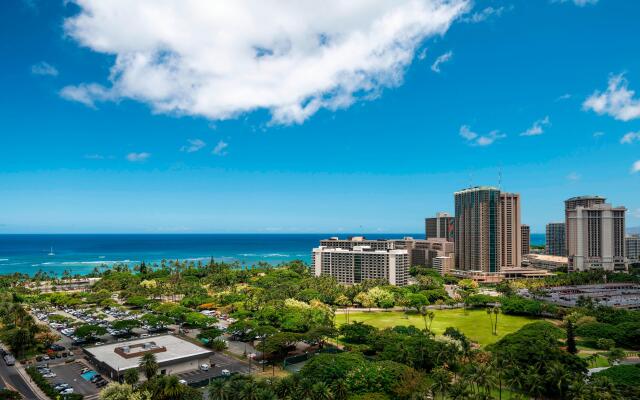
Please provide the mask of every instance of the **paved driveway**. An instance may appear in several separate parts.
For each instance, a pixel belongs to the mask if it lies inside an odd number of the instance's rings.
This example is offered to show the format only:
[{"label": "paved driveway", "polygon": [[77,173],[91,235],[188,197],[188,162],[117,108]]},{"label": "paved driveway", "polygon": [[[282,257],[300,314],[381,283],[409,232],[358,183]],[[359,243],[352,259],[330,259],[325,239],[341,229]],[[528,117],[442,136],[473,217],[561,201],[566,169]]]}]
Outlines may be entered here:
[{"label": "paved driveway", "polygon": [[99,390],[94,384],[83,379],[79,372],[84,368],[87,368],[85,364],[77,362],[67,364],[59,364],[54,366],[50,366],[51,370],[56,373],[57,377],[48,379],[52,384],[62,383],[66,383],[72,386],[75,392],[84,395],[84,398],[89,400],[97,398]]}]

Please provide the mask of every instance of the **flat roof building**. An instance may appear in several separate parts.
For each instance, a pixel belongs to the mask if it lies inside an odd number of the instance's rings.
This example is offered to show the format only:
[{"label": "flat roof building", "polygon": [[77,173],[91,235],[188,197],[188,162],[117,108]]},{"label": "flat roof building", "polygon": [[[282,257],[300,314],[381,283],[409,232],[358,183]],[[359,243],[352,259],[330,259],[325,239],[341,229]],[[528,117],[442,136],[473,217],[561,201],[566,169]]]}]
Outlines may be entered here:
[{"label": "flat roof building", "polygon": [[[89,361],[103,373],[113,379],[119,379],[126,370],[138,368],[143,355],[147,353],[154,353],[159,366],[159,373],[170,375],[198,369],[200,365],[205,363],[210,364],[210,358],[215,352],[176,336],[168,334],[109,344],[92,347],[86,347],[82,350],[88,357]],[[145,375],[141,374],[141,380]]]},{"label": "flat roof building", "polygon": [[454,217],[445,212],[438,212],[435,217],[425,218],[425,239],[438,238],[445,239],[449,241],[454,241]]},{"label": "flat roof building", "polygon": [[640,235],[632,235],[625,238],[625,253],[629,261],[633,263],[636,263],[640,262]]},{"label": "flat roof building", "polygon": [[530,253],[530,229],[529,225],[522,224],[521,227],[521,253],[523,256]]},{"label": "flat roof building", "polygon": [[341,284],[356,284],[369,279],[379,279],[386,280],[390,285],[402,286],[406,285],[409,275],[409,250],[403,249],[374,249],[369,246],[354,246],[350,248],[329,247],[321,246],[312,250],[312,263],[315,275],[320,276],[328,275],[335,277]]},{"label": "flat roof building", "polygon": [[566,256],[566,244],[565,237],[566,239],[565,222],[558,222],[556,223],[550,223],[546,225],[546,233],[545,254],[553,256]]},{"label": "flat roof building", "polygon": [[582,196],[571,198],[565,201],[565,224],[567,253],[570,271],[582,271],[592,269],[603,269],[609,271],[627,271],[627,262],[625,256],[625,219],[626,207],[614,207],[610,204],[605,203],[605,198],[598,196]]}]

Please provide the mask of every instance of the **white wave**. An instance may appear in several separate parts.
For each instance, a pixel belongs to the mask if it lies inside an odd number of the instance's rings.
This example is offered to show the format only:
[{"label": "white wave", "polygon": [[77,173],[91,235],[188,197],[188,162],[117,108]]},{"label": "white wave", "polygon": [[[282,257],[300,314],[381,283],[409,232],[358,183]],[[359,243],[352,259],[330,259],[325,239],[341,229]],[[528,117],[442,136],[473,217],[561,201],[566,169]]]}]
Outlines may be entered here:
[{"label": "white wave", "polygon": [[274,253],[270,253],[268,254],[264,254],[262,257],[268,258],[273,257],[290,257],[290,255],[286,254]]},{"label": "white wave", "polygon": [[9,261],[9,259],[5,258],[0,258],[0,262],[7,261]]},{"label": "white wave", "polygon": [[258,256],[257,254],[253,253],[241,253],[238,255],[245,257],[254,257]]}]

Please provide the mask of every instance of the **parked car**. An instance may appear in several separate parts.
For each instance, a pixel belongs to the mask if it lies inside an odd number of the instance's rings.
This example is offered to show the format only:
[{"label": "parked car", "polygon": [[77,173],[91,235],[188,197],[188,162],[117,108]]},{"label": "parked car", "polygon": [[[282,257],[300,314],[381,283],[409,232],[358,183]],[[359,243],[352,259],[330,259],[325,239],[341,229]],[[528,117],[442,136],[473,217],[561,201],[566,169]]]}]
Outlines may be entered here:
[{"label": "parked car", "polygon": [[74,393],[74,389],[72,388],[68,388],[63,390],[59,393],[62,395],[65,395]]},{"label": "parked car", "polygon": [[200,366],[200,370],[203,371],[209,371],[210,368],[209,364],[201,364]]},{"label": "parked car", "polygon": [[221,371],[221,375],[224,376],[230,376],[231,374],[230,370],[224,369]]}]

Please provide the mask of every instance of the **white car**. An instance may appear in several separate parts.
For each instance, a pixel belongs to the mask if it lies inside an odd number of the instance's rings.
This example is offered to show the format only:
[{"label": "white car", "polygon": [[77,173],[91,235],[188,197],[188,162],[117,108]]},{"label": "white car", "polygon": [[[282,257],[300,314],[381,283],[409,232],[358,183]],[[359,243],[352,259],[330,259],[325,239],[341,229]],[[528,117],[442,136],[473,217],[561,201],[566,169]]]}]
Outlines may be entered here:
[{"label": "white car", "polygon": [[183,379],[180,379],[179,382],[180,384],[187,385],[187,381]]},{"label": "white car", "polygon": [[229,370],[225,369],[224,368],[221,372],[221,375],[224,376],[230,376],[231,374]]},{"label": "white car", "polygon": [[210,367],[209,364],[203,364],[201,365],[200,366],[200,370],[203,371],[209,371]]},{"label": "white car", "polygon": [[51,372],[41,375],[45,378],[55,378],[57,375],[55,373]]},{"label": "white car", "polygon": [[72,394],[74,391],[74,389],[72,388],[68,388],[63,390],[59,393],[62,395]]}]

